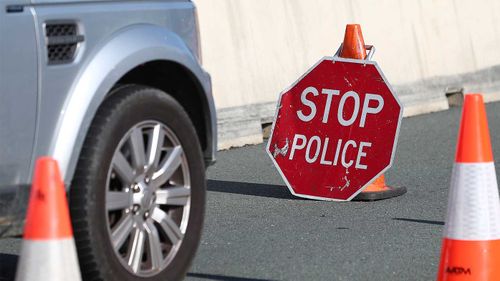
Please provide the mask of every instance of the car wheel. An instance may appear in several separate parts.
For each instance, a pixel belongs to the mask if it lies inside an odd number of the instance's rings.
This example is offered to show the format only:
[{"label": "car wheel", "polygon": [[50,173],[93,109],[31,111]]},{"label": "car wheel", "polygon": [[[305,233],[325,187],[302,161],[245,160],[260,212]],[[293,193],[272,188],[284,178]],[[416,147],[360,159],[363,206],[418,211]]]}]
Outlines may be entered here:
[{"label": "car wheel", "polygon": [[157,89],[129,84],[115,89],[99,109],[90,127],[81,152],[70,190],[70,208],[81,270],[84,280],[178,280],[184,277],[195,253],[200,239],[204,213],[206,181],[202,154],[195,130],[186,112],[172,97]]}]

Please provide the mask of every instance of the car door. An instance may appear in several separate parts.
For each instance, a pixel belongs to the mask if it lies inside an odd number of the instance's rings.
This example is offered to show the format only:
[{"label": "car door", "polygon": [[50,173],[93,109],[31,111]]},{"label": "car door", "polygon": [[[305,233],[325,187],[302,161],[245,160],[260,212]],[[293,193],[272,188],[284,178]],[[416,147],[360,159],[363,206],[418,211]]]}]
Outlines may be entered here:
[{"label": "car door", "polygon": [[37,95],[37,70],[38,66],[37,47],[37,40],[33,12],[28,0],[0,0],[0,187],[12,187],[29,183],[31,160],[36,125]]}]

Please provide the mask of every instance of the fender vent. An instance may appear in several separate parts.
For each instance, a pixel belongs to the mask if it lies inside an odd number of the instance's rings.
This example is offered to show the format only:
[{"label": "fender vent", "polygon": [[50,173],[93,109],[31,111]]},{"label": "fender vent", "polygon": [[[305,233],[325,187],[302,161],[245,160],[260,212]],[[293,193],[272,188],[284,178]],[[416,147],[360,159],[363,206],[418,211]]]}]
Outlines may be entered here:
[{"label": "fender vent", "polygon": [[70,63],[74,60],[78,48],[78,44],[84,41],[84,36],[78,33],[78,27],[76,23],[66,22],[58,22],[56,23],[46,23],[45,27],[45,31],[47,46],[48,63],[53,65],[56,64],[61,64]]}]

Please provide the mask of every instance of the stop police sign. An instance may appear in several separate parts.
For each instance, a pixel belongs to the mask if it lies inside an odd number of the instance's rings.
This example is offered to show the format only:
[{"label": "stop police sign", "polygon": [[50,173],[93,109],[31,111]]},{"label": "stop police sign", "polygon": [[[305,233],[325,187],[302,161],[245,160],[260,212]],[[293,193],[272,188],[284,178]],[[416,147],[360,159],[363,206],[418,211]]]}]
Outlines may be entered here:
[{"label": "stop police sign", "polygon": [[288,89],[281,94],[271,135],[266,149],[290,190],[295,196],[325,200],[350,200],[391,166],[402,116],[402,107],[378,66],[372,61],[347,59],[336,57],[325,57],[314,66]]}]

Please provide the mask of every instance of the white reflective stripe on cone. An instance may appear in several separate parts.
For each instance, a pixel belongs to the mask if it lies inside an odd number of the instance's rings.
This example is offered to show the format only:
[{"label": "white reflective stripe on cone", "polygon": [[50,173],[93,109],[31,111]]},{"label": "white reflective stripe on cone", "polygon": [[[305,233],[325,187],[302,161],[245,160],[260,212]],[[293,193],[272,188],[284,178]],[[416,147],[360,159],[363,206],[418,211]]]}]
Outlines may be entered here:
[{"label": "white reflective stripe on cone", "polygon": [[491,240],[500,239],[500,204],[494,162],[488,163],[455,163],[452,174],[451,187],[449,192],[447,218],[444,233],[445,237],[458,240]]},{"label": "white reflective stripe on cone", "polygon": [[76,250],[73,237],[68,239],[46,240],[24,240],[22,246],[21,254],[16,274],[16,281],[26,281],[30,280],[45,281],[80,281],[81,279],[78,261],[76,254]]}]

